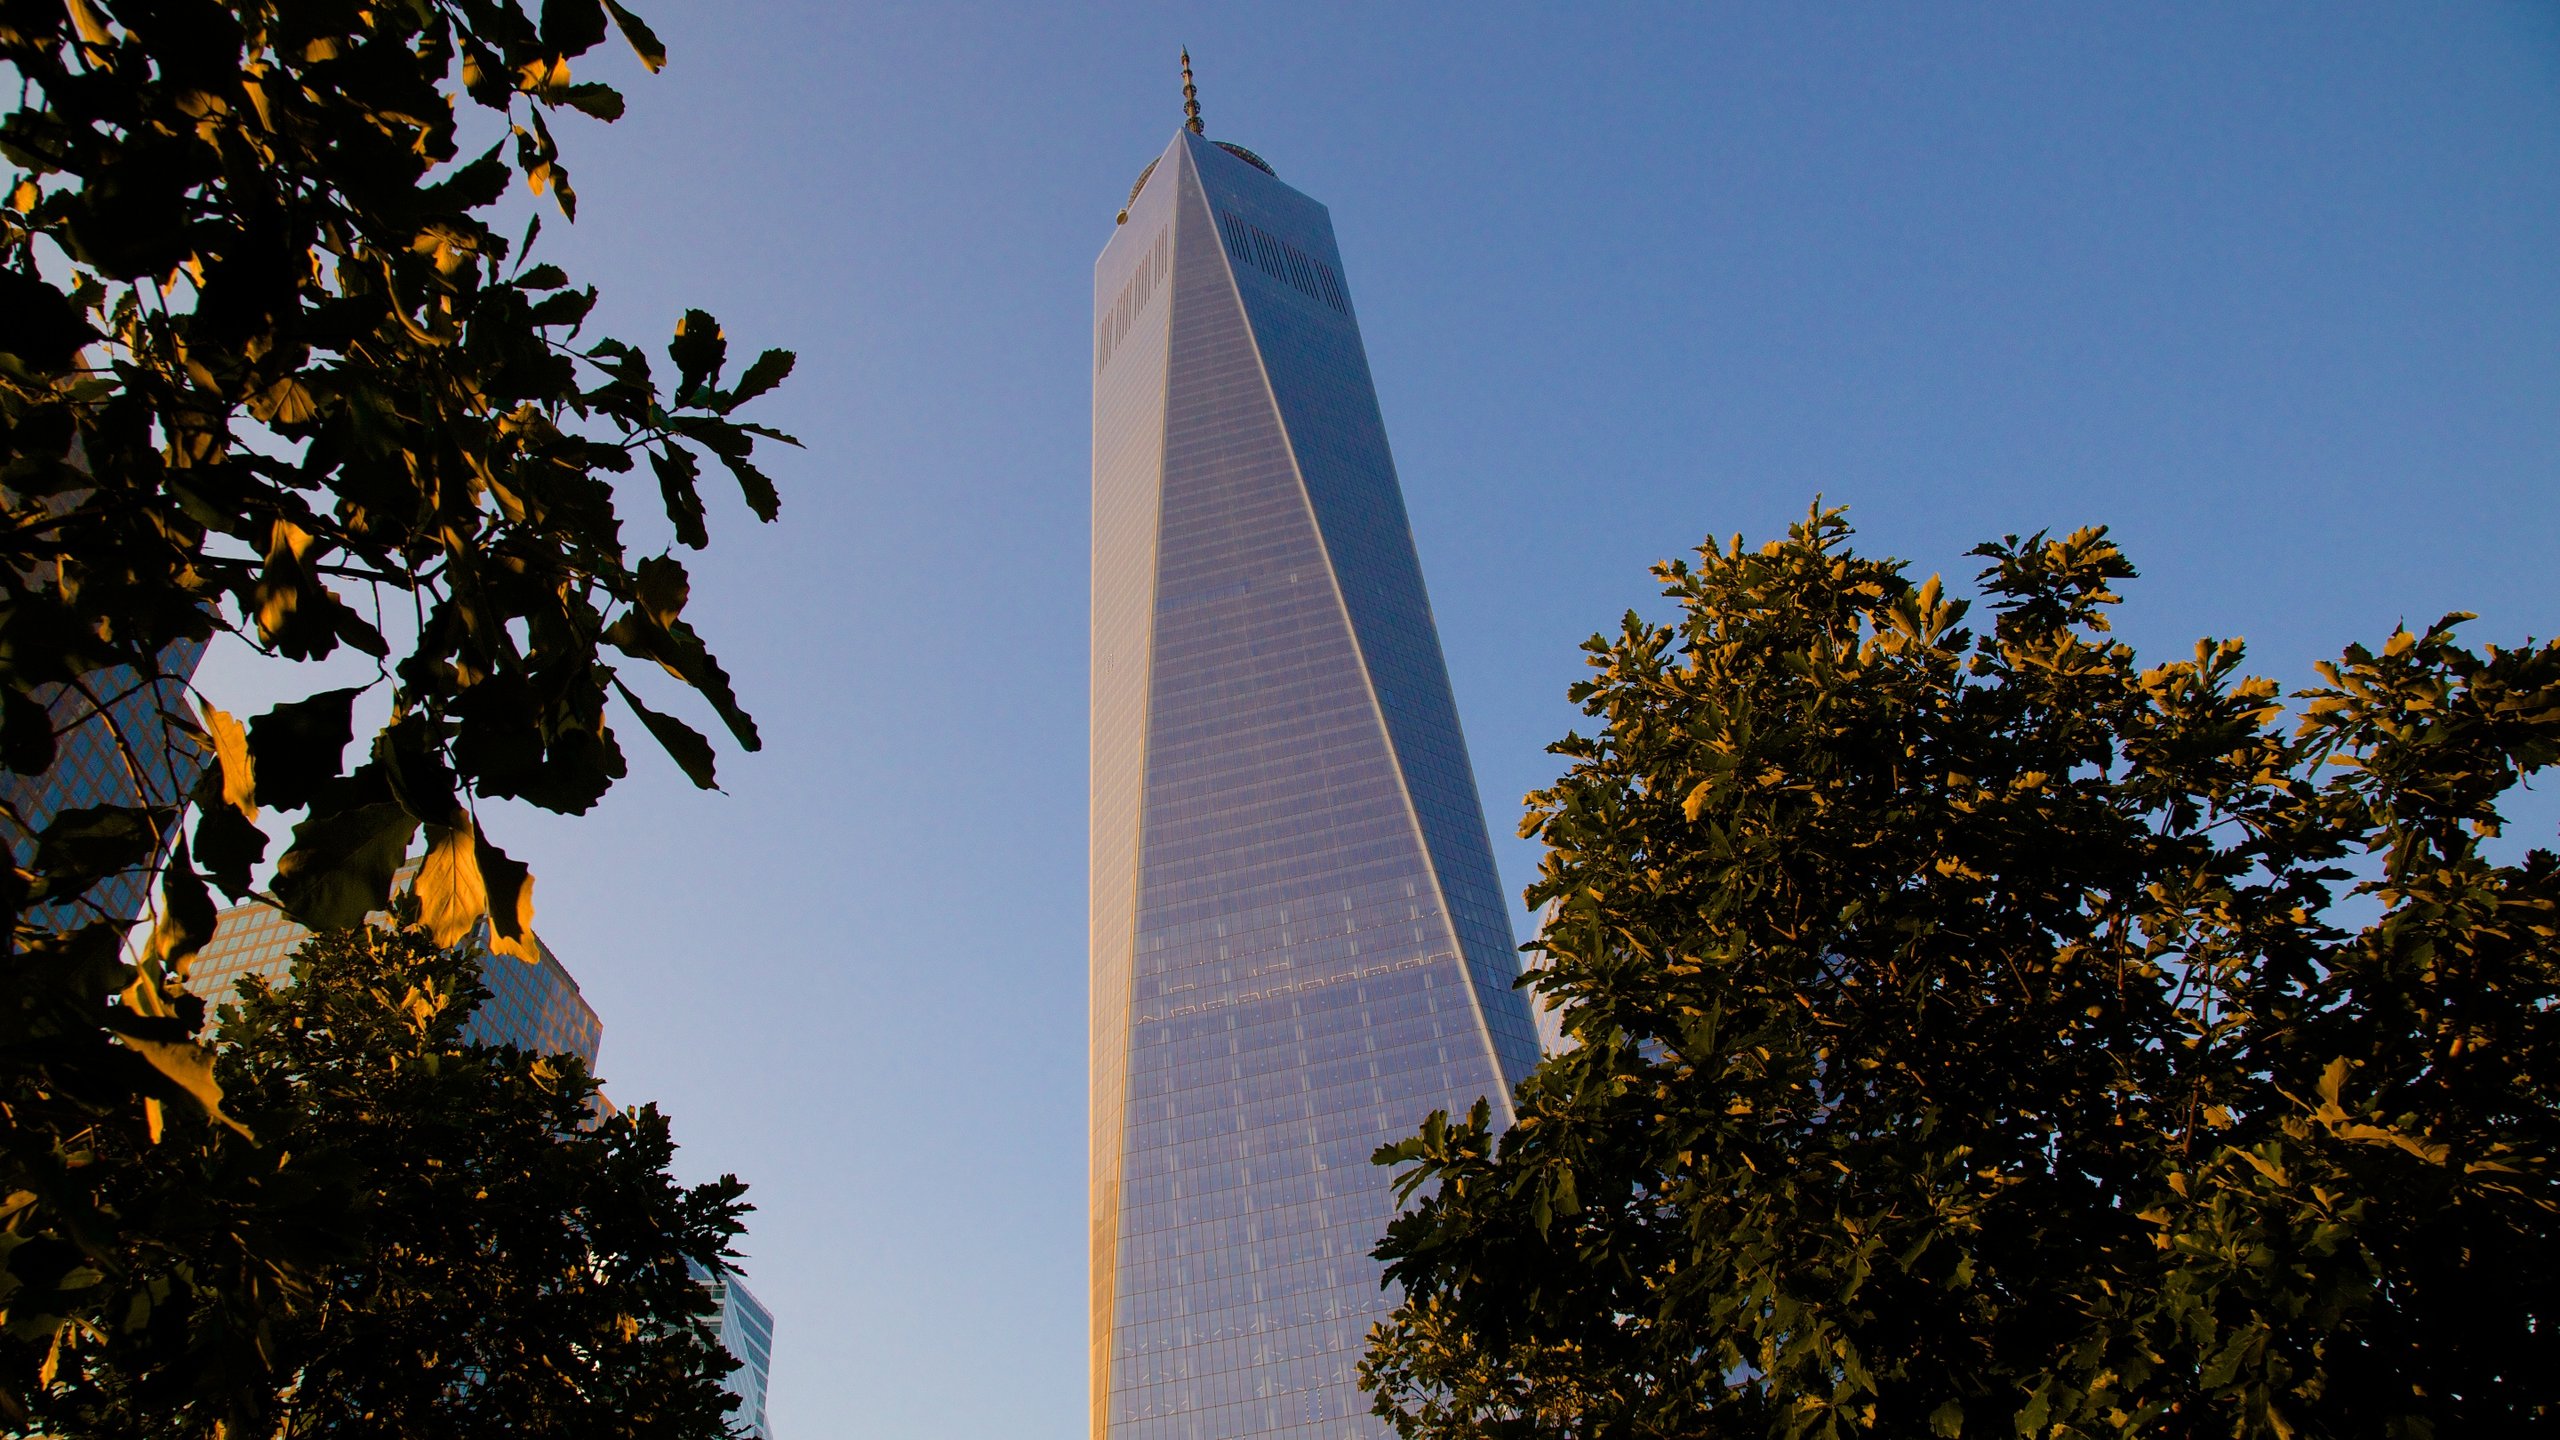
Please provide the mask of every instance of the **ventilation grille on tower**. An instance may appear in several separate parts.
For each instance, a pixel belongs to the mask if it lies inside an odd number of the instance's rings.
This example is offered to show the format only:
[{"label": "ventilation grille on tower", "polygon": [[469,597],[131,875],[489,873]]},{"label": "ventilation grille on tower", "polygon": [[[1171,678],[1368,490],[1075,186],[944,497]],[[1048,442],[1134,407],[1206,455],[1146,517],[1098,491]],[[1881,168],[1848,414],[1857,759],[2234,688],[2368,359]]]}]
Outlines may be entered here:
[{"label": "ventilation grille on tower", "polygon": [[1126,337],[1170,268],[1170,231],[1168,227],[1160,230],[1111,308],[1098,317],[1096,336],[1096,374],[1108,365],[1117,347]]},{"label": "ventilation grille on tower", "polygon": [[1333,269],[1293,245],[1223,210],[1216,216],[1227,251],[1237,263],[1250,264],[1341,314],[1349,315],[1345,289]]}]

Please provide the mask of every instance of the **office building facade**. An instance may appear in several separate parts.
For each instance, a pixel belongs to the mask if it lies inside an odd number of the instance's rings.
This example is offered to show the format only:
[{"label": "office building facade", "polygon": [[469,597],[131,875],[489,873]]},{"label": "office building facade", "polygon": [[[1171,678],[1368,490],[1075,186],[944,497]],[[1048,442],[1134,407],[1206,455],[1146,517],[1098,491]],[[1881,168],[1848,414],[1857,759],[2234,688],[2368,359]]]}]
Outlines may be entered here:
[{"label": "office building facade", "polygon": [[[568,971],[537,937],[538,965],[494,952],[483,942],[484,929],[465,941],[480,963],[481,979],[491,994],[465,1025],[462,1038],[469,1043],[513,1046],[537,1054],[572,1054],[594,1069],[600,1048],[602,1022]],[[240,982],[254,975],[275,986],[288,982],[294,953],[311,934],[272,906],[252,902],[220,910],[212,937],[191,962],[188,987],[214,1007],[231,1001]],[[411,887],[421,861],[412,858],[394,875],[395,893]]]},{"label": "office building facade", "polygon": [[1095,271],[1090,872],[1091,1056],[1091,1430],[1097,1440],[1218,1440],[1236,1436],[1369,1437],[1384,1434],[1353,1377],[1368,1328],[1392,1306],[1371,1253],[1394,1209],[1389,1174],[1369,1157],[1438,1107],[1462,1112],[1484,1096],[1507,1121],[1510,1089],[1539,1053],[1474,782],[1329,214],[1246,149],[1206,139],[1194,120],[1142,174]]},{"label": "office building facade", "polygon": [[[55,760],[44,772],[28,776],[0,769],[0,790],[20,823],[0,818],[0,832],[20,865],[32,864],[39,835],[64,812],[103,807],[161,809],[174,816],[200,777],[207,759],[200,747],[166,720],[168,715],[190,716],[185,687],[205,649],[201,642],[180,642],[160,655],[159,674],[148,678],[129,665],[108,667],[82,675],[77,683],[48,685],[37,693],[55,732]],[[150,881],[167,849],[164,842],[133,867],[103,879],[77,901],[37,906],[29,919],[48,928],[70,929],[99,919],[121,924],[141,916],[151,899]]]},{"label": "office building facade", "polygon": [[772,1314],[732,1272],[713,1273],[692,1265],[694,1278],[709,1291],[717,1312],[715,1335],[724,1349],[740,1363],[721,1383],[740,1402],[729,1418],[742,1440],[773,1440],[765,1409],[774,1325]]}]

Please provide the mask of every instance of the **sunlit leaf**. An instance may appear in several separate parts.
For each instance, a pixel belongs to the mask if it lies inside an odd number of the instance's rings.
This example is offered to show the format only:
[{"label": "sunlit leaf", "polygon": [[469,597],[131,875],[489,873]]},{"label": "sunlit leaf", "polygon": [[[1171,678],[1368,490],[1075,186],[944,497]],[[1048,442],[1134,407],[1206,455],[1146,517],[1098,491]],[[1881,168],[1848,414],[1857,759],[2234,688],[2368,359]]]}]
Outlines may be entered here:
[{"label": "sunlit leaf", "polygon": [[207,704],[201,707],[202,725],[213,745],[223,801],[241,812],[246,818],[254,820],[258,813],[254,770],[246,731],[236,718],[217,707]]},{"label": "sunlit leaf", "polygon": [[475,824],[456,826],[432,824],[426,826],[428,848],[414,884],[420,908],[420,923],[438,947],[458,945],[489,913],[489,897],[479,869],[478,832]]},{"label": "sunlit leaf", "polygon": [[223,1111],[224,1094],[215,1073],[215,1055],[208,1047],[191,1040],[176,1040],[123,1035],[117,1038],[184,1094],[193,1100],[209,1118],[246,1138],[255,1139],[249,1130]]}]

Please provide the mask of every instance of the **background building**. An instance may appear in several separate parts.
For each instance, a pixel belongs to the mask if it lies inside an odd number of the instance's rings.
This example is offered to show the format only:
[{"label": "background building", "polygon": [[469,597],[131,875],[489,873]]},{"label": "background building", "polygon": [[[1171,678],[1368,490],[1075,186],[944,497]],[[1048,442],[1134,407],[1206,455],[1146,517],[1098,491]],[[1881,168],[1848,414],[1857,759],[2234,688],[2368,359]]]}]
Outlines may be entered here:
[{"label": "background building", "polygon": [[[1536,989],[1524,989],[1523,993],[1533,1024],[1542,1056],[1553,1056],[1563,1053],[1576,1043],[1564,1029],[1562,1007]],[[1540,907],[1534,922],[1537,933],[1542,934],[1556,911],[1552,901]],[[1523,956],[1523,969],[1525,974],[1548,962],[1545,955],[1533,952]]]},{"label": "background building", "polygon": [[747,1440],[773,1440],[766,1414],[766,1405],[773,1326],[771,1313],[734,1274],[713,1275],[695,1266],[695,1276],[710,1290],[718,1307],[718,1338],[723,1347],[740,1363],[722,1382],[741,1401],[731,1420]]},{"label": "background building", "polygon": [[[0,831],[21,866],[33,860],[37,836],[62,812],[95,807],[167,808],[173,816],[201,772],[206,758],[194,741],[168,726],[166,714],[189,715],[185,687],[204,651],[200,642],[172,645],[160,658],[160,675],[147,679],[131,666],[115,666],[88,673],[75,684],[46,686],[39,695],[56,734],[55,762],[41,774],[27,776],[0,769],[0,792],[22,823],[12,824],[0,816]],[[103,880],[77,903],[40,905],[29,916],[35,923],[71,927],[97,919],[125,922],[141,915],[150,898],[149,881],[166,849],[165,843],[139,866]]]},{"label": "background building", "polygon": [[1353,1376],[1367,1328],[1391,1304],[1370,1254],[1393,1210],[1389,1176],[1369,1156],[1438,1107],[1462,1112],[1483,1096],[1507,1120],[1509,1088],[1539,1054],[1467,755],[1329,215],[1246,149],[1205,140],[1195,119],[1142,174],[1096,267],[1090,820],[1092,1420],[1096,1439],[1381,1435]]},{"label": "background building", "polygon": [[[473,1043],[510,1045],[539,1054],[574,1054],[594,1068],[600,1048],[601,1021],[559,959],[536,936],[537,965],[491,951],[483,941],[485,928],[468,941],[480,963],[483,982],[492,994],[465,1025],[464,1038]],[[293,953],[311,934],[274,907],[252,902],[220,910],[213,936],[192,961],[188,987],[214,1007],[229,1000],[242,979],[255,975],[277,985],[289,979]],[[394,891],[406,890],[414,881],[420,862],[413,858],[395,874]]]}]

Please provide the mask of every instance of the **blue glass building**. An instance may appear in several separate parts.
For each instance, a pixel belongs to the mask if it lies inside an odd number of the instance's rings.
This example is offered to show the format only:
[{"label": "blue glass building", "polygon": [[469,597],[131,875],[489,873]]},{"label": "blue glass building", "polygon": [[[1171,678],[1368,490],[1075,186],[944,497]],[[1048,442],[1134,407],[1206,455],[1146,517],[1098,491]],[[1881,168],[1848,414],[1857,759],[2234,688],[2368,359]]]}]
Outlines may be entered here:
[{"label": "blue glass building", "polygon": [[[35,697],[45,707],[56,736],[54,763],[39,775],[24,775],[0,769],[0,790],[20,824],[0,816],[0,832],[20,865],[33,863],[37,836],[64,812],[103,807],[164,809],[173,817],[202,772],[207,759],[198,745],[167,722],[166,715],[191,715],[185,687],[205,649],[201,641],[175,643],[159,657],[159,675],[146,677],[133,667],[112,666],[81,676],[77,683],[42,687]],[[97,920],[121,923],[140,917],[151,898],[151,879],[167,849],[165,842],[133,867],[102,880],[78,901],[38,906],[29,917],[39,924],[68,929]]]},{"label": "blue glass building", "polygon": [[[491,994],[464,1025],[463,1038],[468,1043],[512,1046],[537,1054],[574,1054],[594,1069],[601,1042],[601,1020],[557,957],[536,937],[537,964],[494,952],[485,943],[485,923],[467,942],[480,964],[482,981]],[[311,934],[274,907],[253,902],[220,910],[213,935],[191,963],[188,987],[214,1007],[230,1001],[240,982],[253,975],[276,985],[289,980],[293,955]],[[414,857],[395,874],[394,891],[409,889],[422,862]]]},{"label": "blue glass building", "polygon": [[717,1310],[716,1333],[720,1345],[740,1363],[721,1383],[740,1401],[729,1420],[741,1440],[773,1440],[766,1409],[773,1329],[772,1313],[749,1291],[735,1273],[713,1274],[693,1265],[694,1275],[710,1292]]},{"label": "blue glass building", "polygon": [[1353,1377],[1368,1327],[1392,1305],[1371,1252],[1393,1210],[1389,1174],[1369,1157],[1429,1113],[1489,1098],[1506,1121],[1510,1088],[1538,1056],[1489,841],[1329,213],[1241,147],[1205,140],[1194,123],[1145,169],[1096,268],[1090,821],[1092,1434],[1099,1440],[1198,1440],[1242,1436],[1381,1436]]}]

